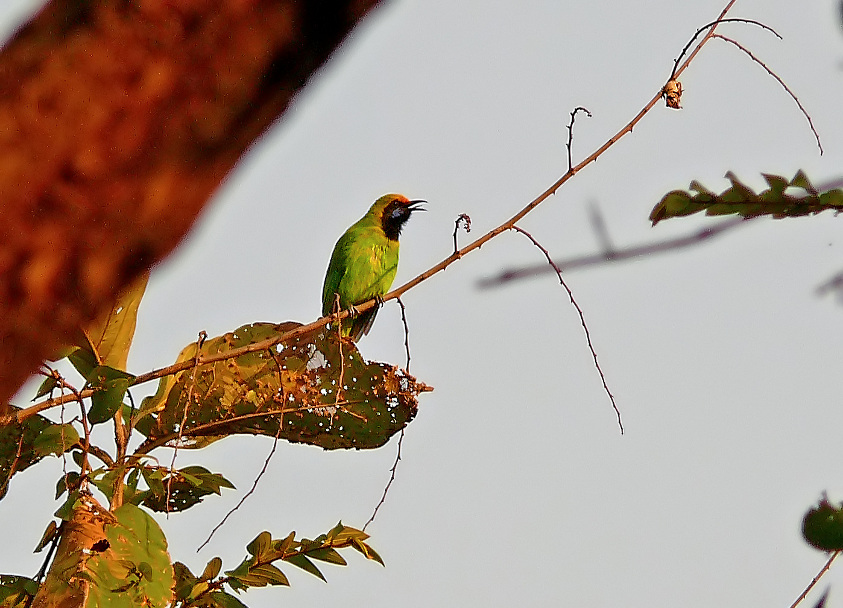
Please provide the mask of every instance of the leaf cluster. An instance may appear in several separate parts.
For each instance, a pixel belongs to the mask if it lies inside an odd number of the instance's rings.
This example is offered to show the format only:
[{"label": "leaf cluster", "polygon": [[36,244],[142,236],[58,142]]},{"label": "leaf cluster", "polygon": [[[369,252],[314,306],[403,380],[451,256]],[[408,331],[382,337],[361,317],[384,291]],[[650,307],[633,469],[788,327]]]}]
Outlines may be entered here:
[{"label": "leaf cluster", "polygon": [[767,215],[775,218],[796,217],[819,213],[826,210],[840,211],[843,207],[843,189],[830,189],[824,192],[817,190],[804,173],[800,169],[791,180],[779,175],[762,174],[769,187],[757,193],[738,179],[730,170],[725,176],[731,183],[731,187],[718,194],[706,188],[697,180],[692,181],[688,191],[674,190],[665,195],[653,209],[649,217],[653,225],[665,219],[685,216],[704,211],[708,215],[739,215],[747,218]]},{"label": "leaf cluster", "polygon": [[272,539],[271,533],[264,531],[246,546],[248,556],[235,568],[226,572],[221,577],[222,561],[219,557],[212,558],[199,576],[194,575],[187,566],[179,562],[174,563],[175,581],[175,599],[181,608],[196,606],[226,608],[240,608],[244,606],[237,597],[228,592],[226,588],[237,593],[253,587],[278,586],[289,586],[289,579],[275,563],[286,562],[326,581],[325,577],[314,562],[319,561],[336,565],[348,564],[337,550],[349,547],[354,548],[368,559],[383,563],[382,558],[365,542],[369,535],[360,530],[346,526],[340,522],[330,531],[311,540],[307,539],[295,540],[295,531],[282,539]]}]

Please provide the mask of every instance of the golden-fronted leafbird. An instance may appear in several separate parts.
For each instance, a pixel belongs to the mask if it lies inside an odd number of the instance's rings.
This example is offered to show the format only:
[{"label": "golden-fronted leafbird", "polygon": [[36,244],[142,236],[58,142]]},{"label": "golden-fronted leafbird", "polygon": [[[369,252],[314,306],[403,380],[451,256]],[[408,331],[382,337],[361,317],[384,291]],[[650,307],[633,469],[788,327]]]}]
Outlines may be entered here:
[{"label": "golden-fronted leafbird", "polygon": [[[399,256],[399,236],[404,225],[414,211],[424,211],[419,205],[427,201],[409,200],[401,194],[388,194],[377,199],[365,215],[345,232],[335,245],[324,281],[322,297],[322,316],[337,312],[337,295],[339,300],[339,310],[353,309],[357,305],[388,293],[396,274]],[[358,314],[354,314],[342,321],[342,334],[356,341],[370,330],[378,310],[376,306]]]}]

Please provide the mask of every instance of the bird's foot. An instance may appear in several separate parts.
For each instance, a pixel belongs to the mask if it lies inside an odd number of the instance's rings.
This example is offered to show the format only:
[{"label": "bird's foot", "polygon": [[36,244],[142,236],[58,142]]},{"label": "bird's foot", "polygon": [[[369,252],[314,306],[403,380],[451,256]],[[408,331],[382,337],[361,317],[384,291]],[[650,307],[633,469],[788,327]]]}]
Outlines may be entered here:
[{"label": "bird's foot", "polygon": [[353,305],[352,305],[348,307],[348,309],[350,317],[355,317],[359,315],[360,314],[357,308]]}]

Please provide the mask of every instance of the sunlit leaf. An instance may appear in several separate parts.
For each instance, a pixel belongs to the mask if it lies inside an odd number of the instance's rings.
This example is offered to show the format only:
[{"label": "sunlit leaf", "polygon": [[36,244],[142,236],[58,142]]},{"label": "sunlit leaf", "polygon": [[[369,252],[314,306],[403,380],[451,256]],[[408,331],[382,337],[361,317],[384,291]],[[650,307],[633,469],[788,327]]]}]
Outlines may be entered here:
[{"label": "sunlit leaf", "polygon": [[230,594],[220,591],[209,593],[209,599],[213,601],[218,608],[247,608],[247,606],[234,596]]},{"label": "sunlit leaf", "polygon": [[263,531],[252,541],[246,546],[246,550],[253,556],[260,559],[271,547],[271,534],[267,531]]},{"label": "sunlit leaf", "polygon": [[133,505],[125,504],[113,512],[116,522],[104,527],[109,546],[107,550],[93,553],[86,563],[87,570],[91,573],[93,583],[89,591],[95,605],[117,608],[134,608],[141,605],[150,608],[164,607],[170,604],[174,582],[173,569],[170,563],[166,540],[158,524],[143,510]]},{"label": "sunlit leaf", "polygon": [[222,564],[222,560],[218,557],[213,557],[207,564],[203,572],[200,576],[200,580],[209,581],[217,577],[221,570]]},{"label": "sunlit leaf", "polygon": [[326,582],[327,582],[325,577],[312,561],[306,556],[302,554],[298,554],[285,558],[285,561],[306,571]]},{"label": "sunlit leaf", "polygon": [[91,348],[95,354],[98,364],[122,370],[125,370],[129,351],[134,335],[136,327],[138,308],[144,294],[149,276],[148,270],[140,276],[121,293],[111,309],[107,311],[84,330],[88,341],[87,345],[78,344],[78,346]]},{"label": "sunlit leaf", "polygon": [[38,587],[38,583],[34,580],[23,576],[7,575],[0,575],[0,608],[26,608],[31,606],[32,599],[37,591]]},{"label": "sunlit leaf", "polygon": [[[397,367],[364,361],[351,341],[338,339],[335,331],[319,331],[268,349],[190,368],[162,381],[155,396],[144,400],[137,417],[137,429],[147,435],[149,442],[178,444],[182,447],[201,447],[224,436],[235,434],[261,434],[320,446],[326,449],[379,447],[412,420],[416,413],[418,394],[431,389]],[[202,346],[202,357],[212,357],[236,348],[275,338],[298,327],[296,323],[275,324],[255,323],[219,337],[206,340]],[[182,351],[178,361],[191,361],[196,354],[196,345],[191,345]]]}]

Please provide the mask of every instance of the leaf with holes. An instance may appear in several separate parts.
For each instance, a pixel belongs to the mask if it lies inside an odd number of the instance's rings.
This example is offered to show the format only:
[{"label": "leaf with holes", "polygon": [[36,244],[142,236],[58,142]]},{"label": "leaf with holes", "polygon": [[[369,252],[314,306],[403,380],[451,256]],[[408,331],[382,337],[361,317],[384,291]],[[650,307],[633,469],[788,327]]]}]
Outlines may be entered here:
[{"label": "leaf with holes", "polygon": [[[138,415],[136,428],[149,437],[146,443],[167,444],[197,448],[230,434],[261,434],[319,446],[326,449],[349,448],[365,449],[380,447],[412,420],[417,412],[417,395],[431,389],[395,366],[365,361],[352,341],[339,339],[335,332],[319,330],[265,349],[190,368],[162,381],[156,394],[144,400]],[[207,358],[266,340],[275,339],[301,325],[290,322],[284,324],[254,323],[203,343],[201,355]],[[182,351],[179,361],[188,361],[194,358],[197,346],[191,345]]]},{"label": "leaf with holes", "polygon": [[70,357],[71,361],[80,373],[87,378],[91,363],[108,366],[120,370],[125,370],[129,352],[136,328],[138,309],[146,288],[149,275],[148,270],[126,288],[118,297],[113,306],[88,326],[73,340],[75,348]]},{"label": "leaf with holes", "polygon": [[234,489],[233,484],[219,474],[215,474],[200,466],[192,466],[176,471],[172,476],[149,475],[149,479],[156,479],[150,484],[150,491],[142,501],[143,505],[155,511],[162,512],[176,512],[185,510],[197,504],[210,494],[219,494],[222,487]]}]

